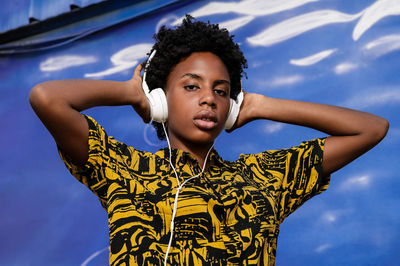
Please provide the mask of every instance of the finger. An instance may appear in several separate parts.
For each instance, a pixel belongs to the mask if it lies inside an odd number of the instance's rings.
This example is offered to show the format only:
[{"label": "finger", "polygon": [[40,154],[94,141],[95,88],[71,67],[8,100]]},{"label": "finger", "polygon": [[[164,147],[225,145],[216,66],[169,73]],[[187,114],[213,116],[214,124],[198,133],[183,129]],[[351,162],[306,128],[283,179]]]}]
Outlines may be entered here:
[{"label": "finger", "polygon": [[137,64],[139,65],[135,68],[134,73],[134,77],[140,77],[140,73],[142,69],[142,64]]}]

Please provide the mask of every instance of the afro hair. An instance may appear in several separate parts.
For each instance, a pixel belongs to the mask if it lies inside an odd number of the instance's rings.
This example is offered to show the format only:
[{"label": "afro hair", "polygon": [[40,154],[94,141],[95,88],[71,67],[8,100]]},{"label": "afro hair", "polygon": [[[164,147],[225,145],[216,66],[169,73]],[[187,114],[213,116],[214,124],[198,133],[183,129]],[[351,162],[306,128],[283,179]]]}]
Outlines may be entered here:
[{"label": "afro hair", "polygon": [[[241,90],[241,79],[244,73],[243,69],[247,67],[247,62],[238,44],[233,41],[233,35],[230,35],[227,29],[220,29],[218,24],[212,24],[194,20],[192,16],[186,15],[181,24],[173,29],[169,29],[164,26],[153,36],[156,42],[149,54],[155,50],[157,51],[146,70],[146,82],[151,90],[157,88],[165,88],[169,74],[172,72],[174,67],[181,61],[195,52],[210,52],[218,56],[226,66],[229,74],[231,85],[230,97],[235,99]],[[161,140],[165,139],[165,134],[160,123],[153,121],[153,125],[156,129],[158,138]],[[144,67],[146,62],[143,62]]]}]

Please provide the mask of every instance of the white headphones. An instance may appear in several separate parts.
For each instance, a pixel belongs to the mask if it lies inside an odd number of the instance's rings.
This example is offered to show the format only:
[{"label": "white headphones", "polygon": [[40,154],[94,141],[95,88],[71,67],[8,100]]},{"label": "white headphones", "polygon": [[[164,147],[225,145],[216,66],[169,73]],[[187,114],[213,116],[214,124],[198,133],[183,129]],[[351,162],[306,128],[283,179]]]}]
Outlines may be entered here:
[{"label": "white headphones", "polygon": [[[150,105],[150,110],[151,120],[162,123],[167,121],[168,117],[168,107],[166,97],[164,92],[162,88],[157,88],[150,91],[150,90],[146,82],[146,75],[147,69],[152,59],[156,53],[156,50],[153,50],[146,63],[143,75],[142,86]],[[230,129],[234,124],[238,116],[243,99],[243,90],[238,95],[236,100],[230,98],[230,107],[227,119],[225,125],[225,129]]]},{"label": "white headphones", "polygon": [[149,57],[146,63],[143,75],[142,83],[142,87],[149,102],[150,106],[150,112],[151,120],[162,123],[167,121],[168,115],[168,108],[167,103],[166,96],[162,88],[157,88],[151,91],[150,90],[146,82],[146,72],[151,60],[154,56],[156,52],[156,50],[154,50]]}]

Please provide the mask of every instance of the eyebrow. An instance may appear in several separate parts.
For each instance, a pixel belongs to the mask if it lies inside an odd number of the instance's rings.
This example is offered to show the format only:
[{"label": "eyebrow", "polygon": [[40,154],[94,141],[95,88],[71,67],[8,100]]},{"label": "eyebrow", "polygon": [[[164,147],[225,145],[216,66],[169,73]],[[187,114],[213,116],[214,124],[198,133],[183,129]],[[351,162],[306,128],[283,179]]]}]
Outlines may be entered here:
[{"label": "eyebrow", "polygon": [[[202,77],[196,74],[192,73],[186,73],[180,77],[182,78],[187,76],[188,77],[202,81],[205,80]],[[227,80],[215,80],[213,83],[214,87],[216,85],[227,83],[226,84],[230,85],[230,82]]]}]

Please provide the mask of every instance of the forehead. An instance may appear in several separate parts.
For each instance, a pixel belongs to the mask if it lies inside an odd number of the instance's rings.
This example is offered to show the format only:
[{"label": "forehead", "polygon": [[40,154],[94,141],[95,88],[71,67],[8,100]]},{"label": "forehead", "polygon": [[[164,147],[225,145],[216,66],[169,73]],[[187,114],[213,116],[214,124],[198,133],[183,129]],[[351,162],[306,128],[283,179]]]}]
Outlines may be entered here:
[{"label": "forehead", "polygon": [[216,55],[210,52],[195,52],[177,64],[173,70],[170,74],[168,79],[178,79],[188,73],[195,74],[205,79],[224,80],[230,81],[228,71],[225,65],[220,58]]}]

